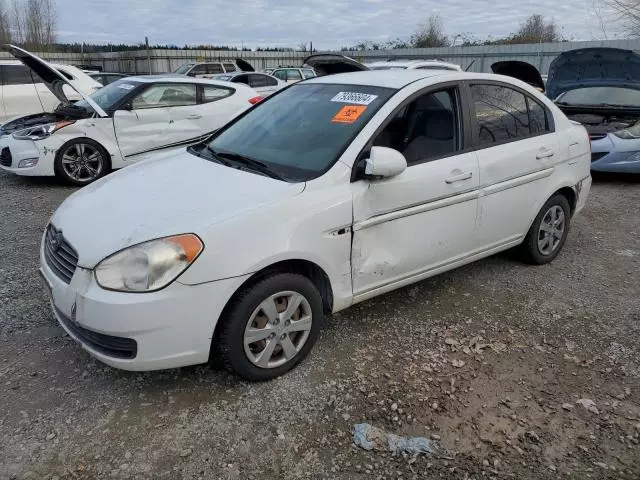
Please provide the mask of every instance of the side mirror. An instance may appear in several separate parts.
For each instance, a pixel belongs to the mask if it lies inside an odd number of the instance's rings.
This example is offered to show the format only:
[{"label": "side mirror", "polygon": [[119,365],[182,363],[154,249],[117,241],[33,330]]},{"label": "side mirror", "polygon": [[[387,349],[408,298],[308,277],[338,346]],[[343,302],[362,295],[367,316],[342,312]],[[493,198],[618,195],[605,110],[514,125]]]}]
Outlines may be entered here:
[{"label": "side mirror", "polygon": [[396,150],[388,147],[372,146],[369,157],[365,162],[365,175],[369,177],[380,178],[390,178],[401,174],[407,167],[407,163],[403,154]]}]

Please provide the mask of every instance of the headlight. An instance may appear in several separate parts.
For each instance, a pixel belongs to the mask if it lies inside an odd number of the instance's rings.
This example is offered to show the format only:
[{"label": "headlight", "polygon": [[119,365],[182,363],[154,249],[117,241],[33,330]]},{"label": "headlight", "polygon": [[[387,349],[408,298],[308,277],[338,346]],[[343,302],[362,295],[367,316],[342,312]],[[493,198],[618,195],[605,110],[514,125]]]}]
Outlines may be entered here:
[{"label": "headlight", "polygon": [[632,126],[626,129],[620,130],[613,134],[622,139],[636,139],[640,138],[640,121]]},{"label": "headlight", "polygon": [[76,121],[65,120],[52,123],[38,125],[21,130],[13,134],[13,138],[20,140],[40,140],[48,137],[58,130],[74,123]]},{"label": "headlight", "polygon": [[95,270],[95,275],[97,282],[102,288],[125,292],[148,292],[158,290],[170,284],[192,264],[202,251],[204,246],[201,240],[194,233],[162,238],[146,242],[127,248],[108,257],[98,264]]}]

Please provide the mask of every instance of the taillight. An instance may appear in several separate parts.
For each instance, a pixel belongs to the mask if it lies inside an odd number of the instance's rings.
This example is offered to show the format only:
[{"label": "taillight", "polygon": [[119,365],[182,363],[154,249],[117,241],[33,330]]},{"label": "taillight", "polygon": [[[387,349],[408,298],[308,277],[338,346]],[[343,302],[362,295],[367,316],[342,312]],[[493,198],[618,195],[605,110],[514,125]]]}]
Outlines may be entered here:
[{"label": "taillight", "polygon": [[258,103],[264,99],[265,98],[261,96],[257,96],[250,99],[249,98],[249,103],[253,105]]}]

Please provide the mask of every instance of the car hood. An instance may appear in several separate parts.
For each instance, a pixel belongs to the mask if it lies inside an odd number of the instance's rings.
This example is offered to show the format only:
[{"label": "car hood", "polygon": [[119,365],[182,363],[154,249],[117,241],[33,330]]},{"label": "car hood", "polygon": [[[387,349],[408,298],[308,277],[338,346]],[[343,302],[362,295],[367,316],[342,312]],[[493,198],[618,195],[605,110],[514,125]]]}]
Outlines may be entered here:
[{"label": "car hood", "polygon": [[178,152],[167,152],[123,169],[84,187],[66,199],[51,218],[51,223],[63,232],[64,237],[77,251],[79,258],[78,265],[85,268],[93,268],[106,257],[126,247],[157,238],[184,233],[201,234],[207,227],[274,202],[297,195],[304,190],[305,183],[293,184],[220,165],[192,155],[185,150]]},{"label": "car hood", "polygon": [[543,91],[546,89],[540,73],[537,68],[527,62],[519,61],[502,61],[491,64],[492,73],[513,77],[531,85]]},{"label": "car hood", "polygon": [[316,54],[306,58],[303,63],[314,69],[318,76],[330,75],[335,74],[369,70],[369,68],[363,64],[353,59],[343,55],[333,54]]},{"label": "car hood", "polygon": [[253,66],[248,62],[245,60],[239,58],[235,60],[236,64],[240,69],[241,70],[245,72],[254,72],[255,70]]},{"label": "car hood", "polygon": [[628,50],[609,48],[586,48],[569,51],[561,54],[550,65],[547,82],[547,96],[552,99],[556,99],[561,93],[579,88],[592,87],[622,87],[640,90],[640,55]]},{"label": "car hood", "polygon": [[72,102],[68,99],[63,90],[63,86],[67,85],[80,95],[94,110],[100,117],[106,117],[108,116],[103,109],[70,82],[56,69],[51,65],[42,59],[25,50],[10,44],[6,44],[3,48],[36,74],[59,101],[64,104],[72,106]]}]

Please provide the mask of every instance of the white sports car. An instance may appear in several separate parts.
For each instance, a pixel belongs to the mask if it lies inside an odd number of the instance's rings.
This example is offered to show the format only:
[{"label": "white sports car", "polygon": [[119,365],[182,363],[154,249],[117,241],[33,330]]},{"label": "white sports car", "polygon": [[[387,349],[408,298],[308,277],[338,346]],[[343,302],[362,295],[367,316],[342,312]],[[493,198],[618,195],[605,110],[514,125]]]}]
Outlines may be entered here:
[{"label": "white sports car", "polygon": [[[199,142],[237,115],[262,99],[254,90],[245,85],[172,75],[130,77],[115,82],[88,96],[79,91],[62,75],[43,60],[20,48],[9,45],[5,48],[36,73],[61,103],[53,112],[30,115],[14,119],[0,126],[0,168],[19,175],[34,176],[58,176],[63,180],[76,185],[85,185],[106,174],[109,170],[123,167],[143,158],[150,152],[178,147]],[[78,92],[84,99],[74,103],[69,100],[62,89],[66,86]]]}]

